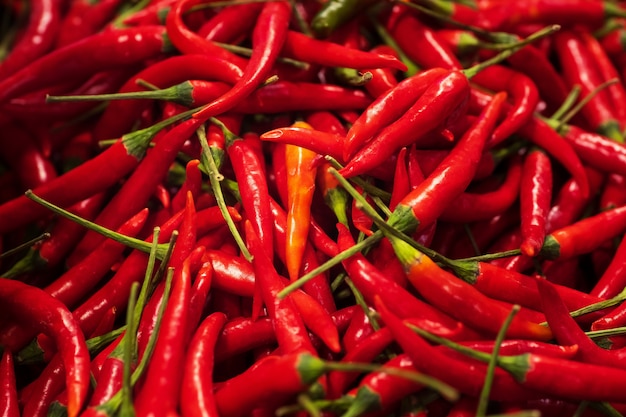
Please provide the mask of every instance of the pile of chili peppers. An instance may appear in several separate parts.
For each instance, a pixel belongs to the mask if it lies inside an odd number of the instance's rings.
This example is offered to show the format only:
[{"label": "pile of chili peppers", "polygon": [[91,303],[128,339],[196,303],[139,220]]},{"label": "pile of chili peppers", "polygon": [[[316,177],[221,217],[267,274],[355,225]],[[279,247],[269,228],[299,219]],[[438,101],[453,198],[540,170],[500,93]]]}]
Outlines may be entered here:
[{"label": "pile of chili peppers", "polygon": [[626,412],[626,72],[626,3],[594,0],[231,0],[0,0],[0,415],[92,417],[443,416],[623,416]]}]

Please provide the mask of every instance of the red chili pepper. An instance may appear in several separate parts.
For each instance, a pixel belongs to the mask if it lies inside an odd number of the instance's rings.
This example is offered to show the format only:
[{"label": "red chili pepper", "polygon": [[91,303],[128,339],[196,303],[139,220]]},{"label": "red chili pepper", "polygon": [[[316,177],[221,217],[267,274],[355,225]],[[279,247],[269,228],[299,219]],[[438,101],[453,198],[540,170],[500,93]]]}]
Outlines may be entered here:
[{"label": "red chili pepper", "polygon": [[199,168],[200,162],[198,159],[193,159],[186,163],[185,172],[185,180],[171,200],[171,209],[172,213],[177,212],[184,209],[187,191],[191,192],[191,193],[195,202],[200,194],[203,180],[202,177],[202,173]]},{"label": "red chili pepper", "polygon": [[[390,374],[383,371],[378,372],[372,372],[368,374],[362,379],[357,387],[350,391],[347,395],[355,397],[343,415],[347,417],[352,417],[370,413],[371,412],[390,412],[398,402],[414,393],[424,390],[424,386],[413,381]],[[400,354],[388,360],[382,365],[386,368],[392,368],[413,371],[415,371],[414,362],[408,354]]]},{"label": "red chili pepper", "polygon": [[[116,228],[129,216],[145,206],[154,189],[165,177],[171,164],[174,160],[183,144],[199,126],[199,122],[194,119],[190,119],[173,128],[160,138],[126,180],[122,186],[94,220],[97,224],[109,228]],[[92,251],[104,239],[101,235],[94,232],[88,232],[74,250],[72,257],[81,258]]]},{"label": "red chili pepper", "polygon": [[[267,356],[259,361],[242,373],[228,380],[215,391],[214,395],[219,415],[225,417],[250,416],[254,409],[267,405],[276,405],[298,393],[305,391],[325,370],[323,364],[320,359],[306,352],[291,352],[279,356],[273,355]],[[282,375],[276,379],[275,375]]]},{"label": "red chili pepper", "polygon": [[0,79],[6,79],[24,67],[29,65],[35,60],[46,54],[53,45],[56,36],[59,29],[61,17],[61,5],[57,2],[53,0],[38,0],[29,2],[29,18],[27,26],[17,42],[12,48],[10,52],[0,64]]},{"label": "red chili pepper", "polygon": [[545,238],[547,217],[550,206],[552,194],[552,170],[550,161],[546,154],[538,149],[533,149],[526,155],[524,163],[520,191],[521,231],[523,240],[520,247],[523,254],[532,257],[538,254],[543,244]]},{"label": "red chili pepper", "polygon": [[594,249],[599,247],[603,243],[621,234],[626,228],[626,206],[622,206],[617,208],[599,213],[552,232],[546,238],[544,244],[539,254],[547,259],[568,259],[582,254],[589,253]]},{"label": "red chili pepper", "polygon": [[343,139],[340,135],[303,127],[291,126],[271,130],[261,134],[260,139],[262,140],[287,144],[305,148],[322,155],[329,155],[336,159],[342,160],[342,155]]},{"label": "red chili pepper", "polygon": [[227,319],[223,313],[215,312],[205,318],[195,331],[186,355],[180,398],[180,405],[183,414],[190,417],[197,416],[219,416],[213,397],[213,390],[212,373],[215,359],[214,355],[217,341]]},{"label": "red chili pepper", "polygon": [[[136,82],[140,79],[160,87],[168,86],[194,79],[218,80],[228,83],[235,83],[243,74],[241,69],[225,59],[204,55],[192,54],[186,55],[169,57],[146,67],[127,80],[118,92],[123,93],[137,91],[141,91],[141,87]],[[97,141],[117,137],[130,131],[143,111],[149,106],[149,102],[145,103],[140,100],[116,100],[110,102],[94,128],[94,140]]]},{"label": "red chili pepper", "polygon": [[135,409],[138,416],[165,416],[177,409],[182,381],[183,374],[182,370],[185,359],[185,335],[188,317],[189,300],[191,291],[190,258],[186,258],[181,265],[177,265],[174,271],[172,290],[165,309],[153,353],[144,378],[143,383],[134,400]]},{"label": "red chili pepper", "polygon": [[7,163],[10,168],[17,173],[19,182],[24,189],[31,189],[45,184],[51,180],[57,177],[57,172],[51,160],[46,157],[38,148],[34,140],[24,128],[14,123],[9,122],[1,124],[5,140],[2,141],[2,146],[0,152],[0,158]]},{"label": "red chili pepper", "polygon": [[433,68],[443,68],[453,70],[462,69],[462,65],[444,41],[440,39],[438,33],[432,28],[422,22],[413,14],[408,11],[406,7],[397,6],[392,12],[391,22],[388,24],[390,33],[402,51],[414,62],[419,66],[426,69]]},{"label": "red chili pepper", "polygon": [[[381,300],[376,300],[376,309],[397,342],[408,356],[413,360],[416,369],[454,387],[462,393],[475,397],[479,395],[486,372],[486,366],[478,363],[459,359],[447,354],[431,345],[415,333],[399,318],[390,311]],[[495,400],[499,398],[524,400],[533,397],[533,393],[523,388],[508,374],[496,371],[490,398]]]},{"label": "red chili pepper", "polygon": [[42,416],[46,414],[55,398],[63,392],[66,377],[63,362],[59,355],[55,355],[45,367],[35,380],[31,382],[28,386],[24,388],[27,392],[27,398],[20,398],[19,402],[24,404],[22,414],[26,416]]},{"label": "red chili pepper", "polygon": [[448,72],[444,69],[437,68],[419,73],[402,81],[395,87],[372,102],[350,127],[344,142],[344,160],[348,160],[361,148],[384,128],[404,114],[414,104],[416,99],[424,95],[427,89],[436,81],[440,79]]},{"label": "red chili pepper", "polygon": [[252,34],[252,41],[253,51],[249,61],[245,68],[242,78],[225,94],[204,107],[193,116],[204,121],[210,117],[228,111],[253,91],[265,80],[278,56],[287,36],[289,20],[291,15],[291,6],[289,2],[281,1],[273,1],[265,4],[259,15],[258,19]]},{"label": "red chili pepper", "polygon": [[34,326],[44,332],[54,340],[61,356],[65,369],[68,394],[68,416],[76,417],[85,402],[89,388],[89,355],[83,334],[80,329],[76,320],[71,314],[66,306],[39,289],[14,280],[0,279],[0,297],[2,301],[2,309],[14,319],[30,326]]},{"label": "red chili pepper", "polygon": [[506,97],[506,93],[499,93],[463,137],[434,172],[407,195],[398,205],[389,219],[390,224],[405,230],[415,229],[419,231],[432,224],[454,199],[466,189],[473,176],[488,138],[491,134],[501,110],[501,106]]},{"label": "red chili pepper", "polygon": [[288,31],[281,53],[286,56],[304,62],[330,67],[341,67],[358,69],[377,68],[394,68],[404,72],[407,68],[406,65],[393,55],[387,54],[380,54],[347,47],[330,41],[315,39],[299,32],[293,31]]},{"label": "red chili pepper", "polygon": [[72,2],[62,19],[60,25],[55,41],[55,48],[59,48],[70,44],[100,31],[114,16],[122,1],[120,0],[102,0],[96,3],[91,2],[87,0],[77,0]]},{"label": "red chili pepper", "polygon": [[[378,271],[359,253],[344,261],[344,267],[355,285],[362,293],[366,301],[371,304],[377,295],[391,306],[394,312],[404,318],[410,318],[420,320],[420,327],[427,328],[431,331],[451,339],[469,337],[474,332],[444,313],[419,299]],[[342,250],[346,250],[354,244],[348,229],[339,224],[338,228],[339,232],[338,242]]]},{"label": "red chili pepper", "polygon": [[440,220],[456,223],[466,223],[485,220],[491,218],[496,215],[501,214],[514,205],[519,196],[520,186],[522,178],[522,158],[512,158],[509,164],[505,178],[497,189],[483,193],[464,192],[455,198],[445,210],[441,213]]},{"label": "red chili pepper", "polygon": [[225,7],[220,10],[213,16],[206,20],[198,30],[198,35],[206,39],[216,42],[231,43],[235,43],[251,32],[256,18],[259,14],[262,8],[262,4],[253,2]]},{"label": "red chili pepper", "polygon": [[554,286],[548,281],[541,278],[537,278],[537,285],[541,295],[543,310],[546,314],[547,321],[554,334],[556,339],[560,344],[567,345],[578,345],[578,352],[577,359],[587,363],[602,365],[610,367],[626,369],[626,363],[624,356],[614,351],[607,350],[600,347],[589,338],[570,315],[567,306],[564,304]]},{"label": "red chili pepper", "polygon": [[[372,97],[376,98],[386,93],[398,84],[398,80],[396,77],[397,72],[390,68],[368,68],[363,71],[368,72],[372,74],[372,79],[365,84],[365,88]],[[397,52],[392,48],[386,45],[378,45],[369,50],[370,52],[379,53],[395,56],[397,57]]]},{"label": "red chili pepper", "polygon": [[301,317],[298,313],[293,302],[290,298],[281,299],[277,297],[278,292],[284,287],[282,280],[276,271],[261,242],[256,236],[251,224],[246,220],[245,227],[247,243],[254,258],[253,263],[256,279],[261,287],[264,303],[274,324],[277,339],[281,352],[286,353],[303,351],[310,352],[315,352]]},{"label": "red chili pepper", "polygon": [[[578,353],[578,345],[555,345],[557,344],[530,340],[514,339],[507,339],[502,341],[499,347],[499,355],[512,356],[528,353],[534,353],[558,358],[571,359]],[[488,353],[493,352],[494,346],[494,341],[490,340],[482,340],[480,341],[462,341],[458,343],[474,350]],[[462,355],[459,352],[454,354]],[[442,349],[447,350],[447,348]]]},{"label": "red chili pepper", "polygon": [[2,358],[0,362],[0,414],[4,417],[20,417],[20,410],[18,402],[18,398],[16,377],[15,373],[13,355],[10,351],[5,349],[2,354]]},{"label": "red chili pepper", "polygon": [[524,74],[501,65],[499,66],[491,66],[476,74],[472,79],[476,84],[494,91],[506,91],[511,102],[511,107],[507,111],[507,115],[504,121],[500,123],[494,131],[489,143],[490,146],[500,143],[513,134],[532,117],[539,103],[540,98],[538,89],[532,80]]},{"label": "red chili pepper", "polygon": [[578,33],[573,31],[560,31],[554,38],[556,52],[560,61],[564,79],[568,82],[570,88],[578,84],[581,88],[581,94],[584,98],[592,92],[596,93],[582,109],[581,113],[593,129],[616,140],[623,141],[616,115],[614,105],[611,101],[607,91],[596,91],[604,80],[603,80],[596,63]]},{"label": "red chili pepper", "polygon": [[[165,29],[161,26],[143,26],[145,27],[122,29],[98,33],[41,57],[0,82],[0,103],[53,84],[70,80],[74,81],[87,78],[97,72],[109,69],[113,69],[133,65],[158,56],[167,50],[164,38]],[[55,67],[55,72],[49,69]]]},{"label": "red chili pepper", "polygon": [[201,2],[198,0],[183,0],[174,2],[172,6],[167,14],[165,23],[170,41],[175,48],[185,54],[200,54],[212,56],[216,56],[227,61],[233,62],[236,66],[242,69],[246,67],[246,60],[205,39],[189,29],[186,25],[183,19],[184,13],[191,7]]}]

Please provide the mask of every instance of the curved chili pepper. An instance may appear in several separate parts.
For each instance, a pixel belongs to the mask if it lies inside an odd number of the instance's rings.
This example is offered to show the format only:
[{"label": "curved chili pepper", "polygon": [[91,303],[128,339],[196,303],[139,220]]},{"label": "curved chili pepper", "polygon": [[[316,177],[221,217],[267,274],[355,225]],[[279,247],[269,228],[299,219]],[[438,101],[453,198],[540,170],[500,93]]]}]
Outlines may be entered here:
[{"label": "curved chili pepper", "polygon": [[501,65],[487,67],[472,78],[472,81],[481,86],[489,89],[493,91],[506,91],[511,102],[511,107],[507,111],[507,115],[504,121],[496,127],[489,142],[489,147],[502,142],[514,133],[532,117],[539,103],[539,92],[533,81],[524,74]]},{"label": "curved chili pepper", "polygon": [[89,388],[89,355],[83,334],[77,323],[65,305],[50,296],[40,289],[20,282],[6,279],[0,279],[0,296],[3,310],[19,321],[35,326],[53,338],[61,356],[65,369],[68,394],[68,416],[76,417],[86,399]]},{"label": "curved chili pepper", "polygon": [[472,193],[468,192],[462,193],[454,199],[450,206],[441,213],[439,219],[455,223],[464,222],[482,221],[503,213],[514,204],[518,198],[522,179],[522,158],[512,158],[509,164],[506,176],[501,184],[496,190],[483,193]]},{"label": "curved chili pepper", "polygon": [[[52,84],[69,80],[85,79],[97,72],[108,69],[113,69],[135,64],[157,56],[166,51],[165,30],[163,26],[145,26],[98,33],[41,57],[0,82],[0,102],[34,91]],[[55,72],[49,69],[55,67]]]},{"label": "curved chili pepper", "polygon": [[261,287],[264,302],[275,327],[276,337],[281,350],[285,353],[302,351],[315,352],[301,317],[297,312],[292,300],[288,298],[281,299],[276,296],[283,287],[283,283],[266,253],[261,242],[255,234],[250,222],[246,221],[245,226],[247,243],[254,258],[253,263],[256,279]]},{"label": "curved chili pepper", "polygon": [[[394,87],[398,84],[398,80],[396,76],[397,71],[390,68],[367,68],[362,71],[372,73],[372,79],[365,84],[365,88],[372,97],[376,98],[384,94]],[[369,50],[371,52],[391,55],[397,57],[397,52],[392,48],[386,45],[378,45]]]},{"label": "curved chili pepper", "polygon": [[[498,351],[500,355],[509,356],[513,356],[528,353],[533,353],[567,359],[572,359],[578,352],[578,345],[558,345],[551,343],[521,339],[507,339],[502,341]],[[494,346],[494,341],[490,340],[482,340],[480,341],[462,341],[458,343],[474,350],[488,353],[493,352]]]},{"label": "curved chili pepper", "polygon": [[46,414],[55,398],[63,392],[66,374],[62,360],[59,355],[55,355],[46,366],[39,376],[26,387],[27,393],[27,397],[18,401],[24,403],[22,415],[29,416],[41,416]]},{"label": "curved chili pepper", "polygon": [[138,416],[165,416],[177,408],[183,376],[181,370],[185,360],[185,337],[188,315],[189,301],[191,289],[190,258],[186,258],[175,270],[171,294],[167,302],[152,356],[146,372],[144,381],[134,400],[135,409]]},{"label": "curved chili pepper", "polygon": [[550,161],[546,154],[538,149],[532,149],[525,158],[520,189],[521,231],[523,240],[520,247],[523,254],[531,257],[537,255],[543,245],[546,233],[547,216],[550,206],[552,194],[552,171]]},{"label": "curved chili pepper", "polygon": [[2,357],[0,363],[0,414],[4,417],[20,417],[20,410],[18,400],[17,386],[15,373],[13,356],[11,352],[5,349],[2,354]]},{"label": "curved chili pepper", "polygon": [[122,1],[120,0],[102,0],[95,3],[86,0],[72,1],[70,8],[63,17],[55,40],[55,47],[58,48],[65,46],[91,35],[101,30],[114,16]]},{"label": "curved chili pepper", "polygon": [[215,42],[234,43],[247,34],[252,30],[256,18],[262,8],[262,4],[253,2],[225,7],[218,11],[215,15],[208,19],[202,25],[197,32],[199,36]]},{"label": "curved chili pepper", "polygon": [[[458,143],[432,174],[402,199],[388,220],[389,224],[408,230],[415,229],[419,231],[432,224],[453,200],[466,189],[473,176],[488,138],[491,134],[500,113],[501,107],[506,97],[506,93],[499,93]],[[445,186],[445,191],[441,188]],[[436,192],[432,191],[436,188]]]},{"label": "curved chili pepper", "polygon": [[[199,121],[195,119],[190,119],[173,128],[160,138],[134,170],[114,196],[101,211],[94,221],[100,225],[109,228],[116,228],[129,216],[135,213],[145,205],[155,188],[163,179],[183,144],[199,126]],[[72,256],[80,258],[89,253],[103,240],[103,236],[95,232],[88,232],[75,248]]]},{"label": "curved chili pepper", "polygon": [[181,389],[180,402],[182,413],[187,416],[218,416],[213,396],[212,371],[215,359],[214,354],[218,338],[227,319],[223,313],[215,312],[205,318],[196,330],[188,348],[186,356]]},{"label": "curved chili pepper", "polygon": [[219,98],[208,104],[195,113],[194,117],[203,121],[211,117],[227,111],[233,107],[252,92],[265,80],[278,56],[287,36],[289,20],[291,15],[291,3],[282,1],[272,1],[265,4],[258,17],[252,36],[253,51],[249,61],[244,70],[244,74],[230,90]]},{"label": "curved chili pepper", "polygon": [[53,0],[36,0],[30,2],[28,25],[19,39],[5,59],[0,64],[0,79],[5,79],[42,56],[53,46],[55,38],[60,27],[61,15],[61,5],[57,2]]},{"label": "curved chili pepper", "polygon": [[342,160],[343,137],[339,135],[318,130],[295,126],[291,126],[270,130],[260,135],[260,139],[273,142],[278,142],[292,145],[308,149],[316,153],[323,155],[329,155],[336,159]]},{"label": "curved chili pepper", "polygon": [[624,231],[626,227],[626,205],[599,213],[552,232],[545,239],[540,255],[548,259],[566,259],[586,253],[590,252],[606,241],[611,239]]},{"label": "curved chili pepper", "polygon": [[240,57],[210,41],[205,39],[187,27],[183,18],[183,14],[196,4],[201,2],[198,0],[175,1],[166,16],[165,23],[167,30],[168,36],[173,46],[184,54],[201,54],[211,56],[215,56],[233,63],[233,64],[242,69],[246,67],[247,61]]},{"label": "curved chili pepper", "polygon": [[[417,298],[378,271],[361,254],[357,254],[344,261],[344,267],[355,285],[362,293],[367,303],[373,303],[375,297],[379,296],[388,303],[395,313],[404,318],[410,318],[420,320],[420,324],[431,331],[451,339],[469,337],[474,332],[446,314]],[[339,223],[338,228],[339,232],[338,243],[343,251],[355,243],[346,228]]]},{"label": "curved chili pepper", "polygon": [[[415,333],[399,318],[390,311],[381,300],[376,300],[376,309],[392,334],[396,342],[401,346],[403,350],[414,362],[414,367],[420,371],[454,387],[462,393],[472,396],[477,397],[480,393],[486,372],[486,366],[475,362],[464,361],[447,354],[431,345]],[[490,397],[495,400],[499,398],[524,400],[533,397],[533,393],[521,387],[511,376],[504,372],[495,372],[494,381]]]},{"label": "curved chili pepper", "polygon": [[186,197],[188,190],[192,195],[194,200],[196,202],[201,191],[202,183],[202,173],[199,168],[201,162],[197,159],[192,159],[185,165],[185,180],[171,200],[171,211],[174,212],[184,209]]},{"label": "curved chili pepper", "polygon": [[[148,66],[127,80],[120,88],[118,92],[123,93],[141,90],[136,81],[140,79],[158,86],[169,86],[189,80],[198,79],[217,80],[234,84],[243,74],[242,70],[227,60],[208,55],[191,54],[187,55],[169,57]],[[117,100],[110,102],[94,128],[94,140],[97,141],[119,136],[128,132],[149,103],[144,103],[139,100]]]},{"label": "curved chili pepper", "polygon": [[402,81],[386,93],[380,96],[365,109],[354,122],[348,131],[344,143],[343,159],[347,161],[352,156],[385,127],[401,116],[414,104],[416,99],[422,96],[432,83],[440,79],[448,72],[444,69],[434,68],[417,74]]},{"label": "curved chili pepper", "polygon": [[396,9],[392,13],[401,14],[396,18],[392,16],[389,30],[391,35],[397,43],[401,50],[413,61],[419,66],[427,69],[432,68],[443,68],[453,70],[457,70],[462,69],[462,65],[444,41],[440,39],[438,33],[432,28],[422,22],[413,14],[408,12],[400,6],[396,6]]}]

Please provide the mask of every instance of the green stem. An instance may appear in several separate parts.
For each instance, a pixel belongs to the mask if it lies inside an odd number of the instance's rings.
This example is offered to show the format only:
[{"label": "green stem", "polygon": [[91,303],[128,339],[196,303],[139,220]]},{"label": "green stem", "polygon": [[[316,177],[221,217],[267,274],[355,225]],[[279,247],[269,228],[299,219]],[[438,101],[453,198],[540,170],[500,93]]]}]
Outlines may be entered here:
[{"label": "green stem", "polygon": [[0,254],[0,259],[11,256],[19,252],[29,248],[33,245],[49,238],[51,233],[45,232],[38,236],[23,243],[15,247]]},{"label": "green stem", "polygon": [[248,250],[228,210],[221,188],[220,183],[224,177],[219,172],[208,144],[203,125],[198,131],[198,137],[200,141],[202,149],[202,156],[201,154],[202,163],[209,174],[210,183],[218,206],[234,239],[243,255],[248,261],[252,261],[252,256]]},{"label": "green stem", "polygon": [[412,76],[418,73],[420,70],[419,66],[408,57],[402,50],[397,43],[384,27],[373,17],[375,16],[370,16],[370,19],[373,23],[375,29],[377,33],[382,39],[384,43],[394,49],[398,55],[399,59],[406,65],[407,69],[405,72],[406,76]]},{"label": "green stem", "polygon": [[[25,193],[26,197],[47,208],[57,214],[67,218],[90,230],[94,231],[104,236],[134,249],[136,249],[146,253],[149,253],[151,249],[151,244],[136,238],[130,237],[119,233],[101,226],[95,223],[85,219],[59,207],[39,197],[32,192],[32,190],[27,190]],[[159,245],[157,252],[157,259],[162,260],[167,250],[167,245]]]},{"label": "green stem", "polygon": [[314,278],[316,276],[339,264],[343,261],[349,258],[355,254],[379,241],[383,236],[382,232],[378,231],[360,242],[343,251],[311,271],[289,284],[278,293],[278,298],[284,298],[292,292],[302,287],[307,282]]},{"label": "green stem", "polygon": [[521,251],[518,249],[511,249],[513,250],[501,251],[503,252],[490,253],[477,256],[459,259],[451,260],[452,263],[471,262],[487,262],[493,260],[507,257],[520,255]]},{"label": "green stem", "polygon": [[[558,124],[555,129],[558,132],[562,131],[563,127],[586,105],[599,93],[603,90],[612,85],[620,81],[616,79],[611,79],[599,85],[592,91],[580,100],[577,105],[573,107],[560,119]],[[579,88],[579,86],[574,86]]]},{"label": "green stem", "polygon": [[[226,50],[242,56],[249,57],[252,55],[253,50],[250,48],[244,47],[237,45],[218,42],[212,42]],[[296,68],[303,69],[309,69],[309,64],[305,62],[286,57],[278,57],[277,61],[286,64],[290,65]]]},{"label": "green stem", "polygon": [[376,318],[376,316],[371,310],[367,304],[362,294],[354,284],[350,278],[346,277],[344,281],[348,286],[352,292],[355,298],[356,304],[361,307],[366,316],[367,316],[371,326],[377,332],[381,327]]},{"label": "green stem", "polygon": [[127,331],[123,339],[124,348],[123,349],[123,370],[121,394],[121,401],[119,415],[122,417],[134,417],[134,408],[132,402],[132,387],[131,383],[132,367],[134,362],[136,346],[136,339],[134,335],[136,332],[137,323],[135,315],[135,309],[136,305],[138,288],[139,284],[136,282],[132,285],[127,309],[126,320]]},{"label": "green stem", "polygon": [[379,372],[406,379],[430,388],[440,393],[446,399],[450,401],[455,401],[459,395],[458,391],[452,387],[434,378],[427,375],[412,371],[375,364],[369,363],[347,362],[332,362],[328,361],[323,363],[327,371],[362,372]]},{"label": "green stem", "polygon": [[[349,180],[361,188],[371,196],[379,197],[384,201],[389,202],[391,198],[391,193],[381,189],[366,181],[359,177],[353,177]],[[337,170],[341,169],[343,166],[335,159],[330,156],[325,156],[325,159]]]},{"label": "green stem", "polygon": [[569,112],[573,107],[579,98],[581,93],[581,85],[574,85],[569,93],[559,108],[555,111],[551,117],[551,119],[556,120],[563,120]]},{"label": "green stem", "polygon": [[626,327],[622,326],[623,327],[619,327],[608,329],[598,330],[585,332],[586,335],[591,338],[598,338],[614,336],[618,336],[626,334]]},{"label": "green stem", "polygon": [[609,299],[598,302],[581,308],[570,312],[571,317],[577,317],[581,316],[598,311],[620,304],[626,299],[626,289],[615,296]]},{"label": "green stem", "polygon": [[488,363],[487,372],[484,383],[482,388],[476,413],[476,417],[485,417],[489,403],[489,397],[493,383],[499,352],[502,343],[514,317],[520,310],[520,305],[514,305],[510,313],[505,320],[498,333],[494,343],[494,348],[492,354]]},{"label": "green stem", "polygon": [[561,29],[559,25],[551,25],[540,30],[517,42],[508,49],[502,51],[493,57],[477,64],[469,68],[462,70],[468,79],[470,79],[481,71],[488,67],[501,62],[513,55],[525,46],[542,38],[550,35]]}]

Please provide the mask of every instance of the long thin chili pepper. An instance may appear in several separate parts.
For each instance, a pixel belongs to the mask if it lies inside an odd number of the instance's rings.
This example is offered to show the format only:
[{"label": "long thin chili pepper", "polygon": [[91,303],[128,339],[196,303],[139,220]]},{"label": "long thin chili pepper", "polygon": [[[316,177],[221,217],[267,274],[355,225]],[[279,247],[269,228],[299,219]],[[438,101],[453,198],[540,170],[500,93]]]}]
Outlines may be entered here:
[{"label": "long thin chili pepper", "polygon": [[[477,397],[481,389],[481,383],[486,373],[486,367],[479,364],[463,361],[446,354],[432,346],[414,332],[399,318],[386,308],[387,307],[379,299],[376,303],[376,309],[391,332],[395,340],[412,359],[417,369],[442,381],[450,384],[462,393]],[[508,374],[496,372],[491,398],[526,399],[531,398],[534,394],[522,388]]]},{"label": "long thin chili pepper", "polygon": [[[130,215],[146,205],[148,199],[158,183],[162,181],[165,176],[170,165],[174,160],[183,144],[199,126],[198,120],[190,119],[173,128],[159,139],[154,147],[150,149],[142,160],[115,195],[102,210],[94,221],[104,227],[111,228],[119,227],[122,221]],[[103,237],[95,232],[88,232],[74,250],[74,256],[79,258],[89,253],[102,241]]]},{"label": "long thin chili pepper", "polygon": [[18,399],[17,386],[14,366],[13,355],[10,351],[5,349],[2,354],[2,358],[0,364],[0,386],[1,391],[0,398],[2,399],[0,402],[0,415],[7,417],[20,417],[20,409],[18,403]]},{"label": "long thin chili pepper", "polygon": [[[33,190],[33,193],[60,206],[68,206],[104,190],[113,185],[135,168],[142,157],[154,134],[164,127],[185,116],[179,116],[164,121],[148,128],[128,134],[120,139],[116,143],[85,163]],[[22,196],[3,204],[0,208],[0,232],[5,233],[23,226],[39,218],[47,213],[46,209],[32,202],[29,198]]]},{"label": "long thin chili pepper", "polygon": [[262,291],[263,301],[274,324],[276,333],[276,337],[281,350],[285,353],[302,351],[315,352],[303,323],[291,299],[279,299],[276,295],[282,289],[283,284],[271,261],[267,255],[261,242],[255,234],[250,222],[246,221],[245,225],[247,242],[250,250],[254,257],[253,262],[256,280],[258,280]]},{"label": "long thin chili pepper", "polygon": [[[315,181],[317,169],[313,164],[318,154],[300,146],[287,145],[286,150],[287,188],[288,186],[286,248],[286,265],[290,279],[295,280],[298,276],[304,250],[308,237],[311,214],[310,210],[315,186]],[[307,124],[301,122],[296,127],[312,128]]]},{"label": "long thin chili pepper", "polygon": [[28,25],[16,44],[12,48],[9,54],[0,64],[0,78],[5,79],[45,54],[53,45],[56,36],[60,26],[61,18],[61,5],[57,2],[53,0],[37,0],[30,2],[30,9]]},{"label": "long thin chili pepper", "polygon": [[544,279],[538,278],[537,283],[542,300],[543,311],[546,313],[546,319],[556,338],[559,343],[565,345],[578,345],[578,353],[576,358],[584,362],[625,369],[626,365],[623,355],[619,355],[616,351],[611,351],[601,348],[589,338],[570,315],[569,311],[550,282]]},{"label": "long thin chili pepper", "polygon": [[[163,26],[146,26],[98,33],[41,57],[0,82],[1,93],[0,102],[34,91],[52,84],[69,80],[84,79],[99,71],[117,68],[142,62],[147,59],[156,57],[167,50],[167,44],[164,37],[165,31]],[[56,71],[49,71],[53,67]]]},{"label": "long thin chili pepper", "polygon": [[626,206],[622,206],[614,209],[605,211],[591,216],[552,232],[548,235],[540,252],[540,255],[548,259],[566,259],[586,253],[590,252],[606,241],[623,232],[626,225]]},{"label": "long thin chili pepper", "polygon": [[491,218],[496,215],[504,213],[508,208],[512,207],[519,197],[519,193],[522,176],[522,158],[515,157],[510,160],[506,175],[500,186],[495,190],[483,193],[475,193],[465,192],[456,197],[448,208],[443,211],[438,219],[455,223],[462,222],[469,222],[485,220]]},{"label": "long thin chili pepper", "polygon": [[489,89],[493,91],[506,91],[511,102],[511,107],[507,112],[507,117],[494,131],[492,136],[489,142],[491,146],[502,142],[514,133],[531,118],[536,109],[540,99],[539,92],[533,81],[528,77],[522,73],[510,69],[504,66],[492,66],[485,69],[472,78],[472,81],[481,86]]},{"label": "long thin chili pepper", "polygon": [[610,298],[617,295],[626,285],[623,279],[626,256],[626,241],[622,240],[618,246],[608,266],[604,272],[600,277],[591,290],[589,294],[603,298]]},{"label": "long thin chili pepper", "polygon": [[110,20],[114,15],[121,4],[121,0],[103,0],[94,4],[86,0],[73,1],[69,9],[63,17],[55,41],[55,47],[58,48],[65,46],[100,31]]},{"label": "long thin chili pepper", "polygon": [[172,292],[167,304],[152,357],[146,372],[145,379],[135,399],[134,403],[137,415],[142,416],[168,415],[169,412],[177,408],[178,398],[182,382],[182,374],[180,370],[184,363],[184,334],[186,330],[191,282],[189,257],[174,271],[175,277],[173,283]]},{"label": "long thin chili pepper", "polygon": [[552,170],[550,161],[547,155],[538,149],[533,149],[525,156],[522,179],[520,189],[521,231],[523,239],[520,248],[523,254],[531,257],[537,255],[543,245],[546,233],[546,223],[552,195]]},{"label": "long thin chili pepper", "polygon": [[242,77],[228,92],[204,107],[196,113],[194,117],[204,121],[210,117],[220,114],[230,109],[253,91],[265,80],[278,56],[287,36],[288,25],[291,13],[291,3],[283,1],[273,1],[265,4],[258,17],[252,36],[253,51],[249,62],[246,66]]},{"label": "long thin chili pepper", "polygon": [[[362,255],[357,254],[344,261],[344,265],[349,275],[368,303],[373,303],[376,295],[387,302],[396,314],[404,318],[412,318],[422,320],[421,326],[425,326],[438,333],[446,333],[448,338],[465,337],[460,335],[466,334],[468,338],[474,332],[438,309],[433,309],[431,305],[425,303],[420,300],[375,269]],[[345,227],[338,225],[339,233],[339,245],[342,250],[354,244],[349,232]]]},{"label": "long thin chili pepper", "polygon": [[181,393],[180,402],[183,414],[187,416],[219,416],[213,398],[212,370],[214,365],[214,353],[217,340],[226,321],[226,316],[222,313],[217,312],[207,316],[196,330],[189,346],[186,356]]},{"label": "long thin chili pepper", "polygon": [[73,417],[77,416],[85,401],[89,390],[89,355],[83,334],[66,306],[39,289],[17,281],[2,279],[0,286],[3,310],[12,316],[16,319],[37,327],[53,338],[62,357],[65,369],[68,394],[68,416]]},{"label": "long thin chili pepper", "polygon": [[[491,103],[459,142],[431,175],[408,194],[400,201],[389,219],[389,224],[409,230],[413,229],[422,230],[427,226],[433,223],[450,202],[466,189],[470,182],[486,143],[492,132],[500,112],[502,104],[507,96],[504,92],[496,95]],[[438,188],[436,194],[432,191],[434,187]],[[441,190],[445,186],[445,192]]]},{"label": "long thin chili pepper", "polygon": [[251,32],[256,19],[262,7],[262,3],[252,2],[222,8],[219,12],[205,21],[197,31],[198,35],[206,39],[217,42],[234,43]]},{"label": "long thin chili pepper", "polygon": [[[576,32],[565,30],[555,35],[555,50],[559,57],[564,78],[568,82],[570,87],[580,84],[582,96],[586,96],[598,88],[603,82],[602,78],[594,61],[582,40]],[[607,92],[603,90],[597,92],[581,110],[582,114],[594,130],[621,142],[623,141],[613,105]]]}]

